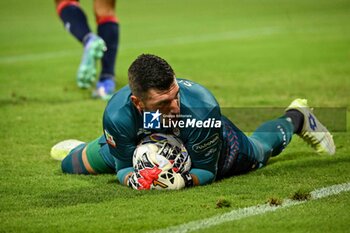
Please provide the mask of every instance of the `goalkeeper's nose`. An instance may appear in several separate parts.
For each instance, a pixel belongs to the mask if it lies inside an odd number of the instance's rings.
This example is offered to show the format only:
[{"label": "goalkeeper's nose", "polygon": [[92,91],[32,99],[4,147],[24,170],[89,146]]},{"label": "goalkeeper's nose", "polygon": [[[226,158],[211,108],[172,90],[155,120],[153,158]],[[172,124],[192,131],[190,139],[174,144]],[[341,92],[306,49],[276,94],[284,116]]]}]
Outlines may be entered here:
[{"label": "goalkeeper's nose", "polygon": [[175,115],[179,115],[180,113],[180,106],[179,101],[178,99],[174,99],[171,101],[170,108],[170,114]]}]

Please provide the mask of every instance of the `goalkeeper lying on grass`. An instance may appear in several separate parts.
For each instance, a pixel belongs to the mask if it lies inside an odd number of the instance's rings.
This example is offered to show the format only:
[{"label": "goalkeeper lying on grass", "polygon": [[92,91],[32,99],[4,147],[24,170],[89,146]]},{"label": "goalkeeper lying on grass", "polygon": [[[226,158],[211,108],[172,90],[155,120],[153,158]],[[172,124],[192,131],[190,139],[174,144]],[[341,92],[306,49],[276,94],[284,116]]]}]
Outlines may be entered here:
[{"label": "goalkeeper lying on grass", "polygon": [[[139,142],[144,138],[152,133],[174,134],[181,139],[189,154],[192,162],[190,170],[182,174],[176,174],[174,184],[168,189],[179,189],[192,186],[209,184],[218,179],[254,170],[265,166],[270,156],[277,156],[288,144],[295,133],[311,145],[318,152],[335,153],[335,146],[331,135],[328,131],[317,119],[310,110],[305,99],[295,99],[280,118],[263,123],[249,138],[231,122],[221,114],[219,106],[214,96],[204,87],[194,82],[176,78],[174,72],[168,63],[160,57],[142,54],[131,65],[128,72],[129,80],[129,85],[123,88],[114,95],[106,107],[103,118],[103,129],[104,135],[91,142],[87,143],[76,141],[64,141],[53,147],[52,156],[58,159],[62,159],[62,169],[64,173],[87,174],[116,173],[120,183],[138,189],[147,189],[155,186],[145,186],[138,182],[138,178],[143,177],[133,169],[133,153]],[[157,175],[151,179],[157,180]]]}]

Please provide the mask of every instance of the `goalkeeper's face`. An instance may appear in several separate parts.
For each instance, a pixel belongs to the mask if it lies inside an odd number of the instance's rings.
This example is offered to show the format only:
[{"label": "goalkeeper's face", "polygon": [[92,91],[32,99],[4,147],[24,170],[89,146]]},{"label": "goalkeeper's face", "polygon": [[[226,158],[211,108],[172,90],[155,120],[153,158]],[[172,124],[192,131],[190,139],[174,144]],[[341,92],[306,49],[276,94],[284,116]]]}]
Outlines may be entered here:
[{"label": "goalkeeper's face", "polygon": [[139,102],[139,106],[138,108],[144,111],[155,111],[159,110],[162,114],[172,115],[176,115],[180,114],[179,86],[176,81],[176,79],[173,84],[166,90],[160,90],[152,88],[148,90],[145,96],[145,98],[140,99]]}]

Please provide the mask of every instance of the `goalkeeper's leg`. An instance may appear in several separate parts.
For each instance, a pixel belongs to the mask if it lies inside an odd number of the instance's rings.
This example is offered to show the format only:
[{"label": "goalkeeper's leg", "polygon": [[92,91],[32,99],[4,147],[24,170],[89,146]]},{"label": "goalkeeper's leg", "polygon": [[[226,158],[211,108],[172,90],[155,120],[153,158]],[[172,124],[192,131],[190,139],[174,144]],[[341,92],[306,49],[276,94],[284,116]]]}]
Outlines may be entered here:
[{"label": "goalkeeper's leg", "polygon": [[291,141],[293,134],[296,134],[309,144],[318,152],[325,152],[332,156],[335,152],[335,146],[332,135],[324,125],[318,120],[309,107],[306,99],[295,99],[286,110],[286,112],[284,116],[272,121],[266,122],[257,129],[249,139],[251,145],[253,149],[253,158],[258,162],[252,165],[257,168],[265,166],[270,156],[277,156],[288,144]]},{"label": "goalkeeper's leg", "polygon": [[283,117],[267,122],[258,127],[252,136],[248,137],[231,122],[227,119],[223,117],[224,129],[224,146],[223,155],[219,166],[220,170],[218,175],[224,177],[245,173],[265,166],[270,157],[278,155],[290,142],[294,132],[294,127],[289,117],[283,116]]},{"label": "goalkeeper's leg", "polygon": [[115,173],[115,166],[113,157],[110,155],[106,157],[100,153],[100,148],[104,145],[99,142],[101,138],[97,138],[97,139],[89,143],[85,143],[78,146],[71,150],[67,156],[63,160],[61,165],[63,173],[78,174],[96,174]]},{"label": "goalkeeper's leg", "polygon": [[262,167],[266,165],[268,160],[271,156],[275,156],[281,153],[286,147],[290,142],[294,133],[294,127],[290,118],[284,116],[277,119],[266,122],[256,129],[254,133],[248,138],[252,148],[253,157],[257,161],[252,165],[252,169]]}]

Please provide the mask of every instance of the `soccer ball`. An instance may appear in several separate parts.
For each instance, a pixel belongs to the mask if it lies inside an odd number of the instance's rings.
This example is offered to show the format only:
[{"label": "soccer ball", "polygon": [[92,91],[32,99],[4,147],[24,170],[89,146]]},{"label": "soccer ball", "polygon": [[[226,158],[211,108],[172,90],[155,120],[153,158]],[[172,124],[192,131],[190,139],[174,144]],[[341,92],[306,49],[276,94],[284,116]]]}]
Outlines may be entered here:
[{"label": "soccer ball", "polygon": [[139,171],[145,168],[152,168],[156,167],[164,171],[170,170],[173,172],[182,174],[182,173],[190,170],[191,166],[191,162],[190,157],[186,149],[181,140],[173,135],[156,133],[146,137],[142,139],[140,143],[137,147],[134,152],[133,159],[133,166],[135,171]]}]

